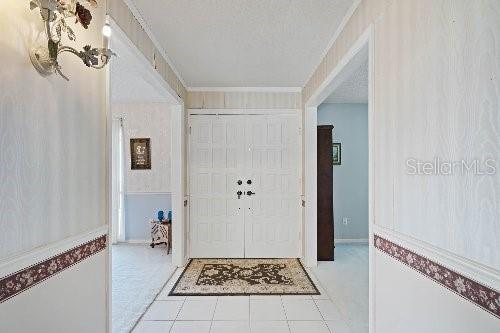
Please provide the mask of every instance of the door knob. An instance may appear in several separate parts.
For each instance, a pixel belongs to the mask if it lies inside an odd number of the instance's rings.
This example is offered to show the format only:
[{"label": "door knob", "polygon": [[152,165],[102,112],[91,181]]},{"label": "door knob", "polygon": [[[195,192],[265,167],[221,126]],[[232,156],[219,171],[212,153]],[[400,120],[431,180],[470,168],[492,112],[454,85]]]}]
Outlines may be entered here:
[{"label": "door knob", "polygon": [[246,193],[248,196],[255,195],[255,193],[251,191],[247,191],[247,193]]},{"label": "door knob", "polygon": [[247,184],[250,185],[252,184],[252,180],[247,180]]},{"label": "door knob", "polygon": [[243,193],[242,191],[239,191],[236,193],[238,197],[239,200],[240,198]]},{"label": "door knob", "polygon": [[238,180],[237,183],[238,185],[242,185],[242,180]]}]

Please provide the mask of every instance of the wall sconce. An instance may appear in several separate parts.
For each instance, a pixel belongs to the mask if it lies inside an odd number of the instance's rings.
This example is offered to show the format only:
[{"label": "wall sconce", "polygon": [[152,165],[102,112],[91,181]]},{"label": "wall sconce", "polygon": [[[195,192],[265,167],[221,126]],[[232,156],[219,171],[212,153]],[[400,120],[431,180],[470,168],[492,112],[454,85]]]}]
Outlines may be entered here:
[{"label": "wall sconce", "polygon": [[[35,47],[30,50],[30,59],[36,70],[43,76],[47,76],[57,73],[67,80],[69,79],[62,73],[61,68],[58,62],[58,56],[63,53],[70,53],[79,57],[87,67],[98,69],[105,67],[114,54],[109,48],[94,48],[90,45],[83,46],[83,50],[79,51],[72,47],[63,45],[62,42],[62,35],[65,34],[71,42],[76,40],[76,36],[73,30],[67,23],[68,20],[73,20],[87,29],[92,19],[91,12],[83,5],[75,0],[30,0],[30,10],[39,9],[45,27],[45,31],[48,40],[47,47],[43,46],[39,46]],[[103,28],[103,34],[108,38],[111,34],[111,30],[110,26],[106,24]],[[80,0],[92,7],[97,7],[97,0]]]}]

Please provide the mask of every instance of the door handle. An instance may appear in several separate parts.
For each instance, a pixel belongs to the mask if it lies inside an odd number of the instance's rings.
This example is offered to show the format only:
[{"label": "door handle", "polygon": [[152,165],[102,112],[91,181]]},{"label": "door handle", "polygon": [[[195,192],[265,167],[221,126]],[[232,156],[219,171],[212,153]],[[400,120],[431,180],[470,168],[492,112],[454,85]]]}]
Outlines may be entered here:
[{"label": "door handle", "polygon": [[247,193],[246,193],[248,196],[255,195],[255,193],[251,191],[247,191]]},{"label": "door handle", "polygon": [[239,191],[236,193],[238,197],[239,200],[240,198],[243,193],[242,191]]}]

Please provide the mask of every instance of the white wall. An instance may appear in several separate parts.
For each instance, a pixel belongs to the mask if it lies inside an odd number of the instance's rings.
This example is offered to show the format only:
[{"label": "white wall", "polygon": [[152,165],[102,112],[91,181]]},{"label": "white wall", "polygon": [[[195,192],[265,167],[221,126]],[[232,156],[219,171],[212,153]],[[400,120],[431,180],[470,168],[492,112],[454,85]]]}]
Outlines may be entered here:
[{"label": "white wall", "polygon": [[[98,228],[105,224],[105,175],[106,121],[104,105],[105,72],[88,69],[75,55],[61,54],[60,63],[65,74],[71,79],[68,83],[58,76],[42,78],[30,63],[28,51],[35,42],[46,43],[39,12],[29,10],[29,1],[16,1],[0,0],[0,119],[0,264],[3,274],[9,270],[9,263],[15,263],[19,256],[28,252]],[[0,332],[43,331],[105,332],[106,324],[106,256],[105,251],[0,304]],[[79,49],[87,42],[97,46],[102,45],[101,29],[104,19],[104,3],[99,3],[100,7],[93,11],[93,22],[88,30],[75,26]]]},{"label": "white wall", "polygon": [[[393,229],[488,266],[500,268],[500,229],[497,223],[500,218],[500,172],[492,176],[479,176],[471,174],[458,174],[451,176],[412,176],[407,174],[406,161],[411,158],[430,162],[436,157],[450,161],[496,158],[500,155],[498,105],[500,101],[500,87],[495,79],[500,74],[499,51],[493,45],[500,42],[500,22],[497,15],[500,8],[499,1],[440,1],[441,6],[428,2],[404,1],[392,4],[376,28],[375,122],[377,147],[375,151],[376,166],[376,222],[382,226]],[[406,29],[398,29],[396,23],[404,25]],[[435,8],[430,13],[425,4]]]},{"label": "white wall", "polygon": [[[165,103],[121,103],[112,105],[113,117],[123,117],[125,161],[125,188],[127,192],[171,192],[171,115],[170,106]],[[151,158],[152,166],[150,170],[131,170],[130,149],[130,138],[150,138]]]},{"label": "white wall", "polygon": [[[105,76],[103,71],[90,70],[75,56],[63,54],[60,60],[64,73],[70,77],[70,83],[57,76],[42,78],[31,65],[28,50],[32,46],[39,31],[43,31],[39,12],[29,10],[29,2],[0,0],[0,62],[0,79],[2,83],[0,91],[0,238],[0,259],[26,252],[33,248],[51,243],[97,227],[105,223],[104,213],[105,195],[105,113],[103,106]],[[104,10],[100,11],[94,11],[94,20],[89,31],[79,28],[75,29],[80,41],[102,46],[101,30]]]},{"label": "white wall", "polygon": [[375,264],[376,286],[375,290],[376,308],[375,332],[394,333],[448,332],[453,333],[496,333],[500,331],[500,320],[489,313],[481,309],[467,300],[457,295],[426,277],[418,273],[383,253],[375,252]]},{"label": "white wall", "polygon": [[[172,210],[171,188],[171,109],[168,103],[116,103],[112,105],[113,117],[123,117],[125,165],[125,203],[126,207],[125,214],[125,240],[146,240],[150,238],[150,231],[149,220],[156,218],[158,210],[164,210],[166,215],[167,210]],[[150,138],[151,156],[151,170],[131,170],[130,149],[130,138]]]},{"label": "white wall", "polygon": [[90,257],[60,273],[16,296],[12,299],[0,304],[0,332],[72,332],[76,333],[105,332],[107,311],[106,304],[106,282],[105,278],[107,267],[108,251],[103,251]]},{"label": "white wall", "polygon": [[125,241],[143,241],[150,242],[151,238],[151,227],[149,222],[154,219],[157,220],[157,212],[161,210],[164,211],[165,219],[167,216],[167,212],[172,210],[172,193],[128,193],[125,197]]},{"label": "white wall", "polygon": [[[335,239],[368,239],[368,108],[367,104],[323,104],[318,107],[318,125],[331,125],[335,126],[332,132],[333,142],[341,142],[341,165],[333,165],[333,197],[334,211]],[[348,225],[343,224],[343,217],[352,219]]]}]

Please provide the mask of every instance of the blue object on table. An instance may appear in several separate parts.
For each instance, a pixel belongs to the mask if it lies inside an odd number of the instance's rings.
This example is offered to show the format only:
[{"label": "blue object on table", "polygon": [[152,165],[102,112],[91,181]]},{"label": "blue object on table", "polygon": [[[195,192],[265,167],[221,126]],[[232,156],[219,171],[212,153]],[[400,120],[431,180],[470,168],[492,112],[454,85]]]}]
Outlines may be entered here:
[{"label": "blue object on table", "polygon": [[168,211],[167,218],[171,223],[172,220],[172,211]]},{"label": "blue object on table", "polygon": [[160,210],[157,215],[158,219],[160,222],[164,220],[165,219],[164,215],[164,211]]}]

